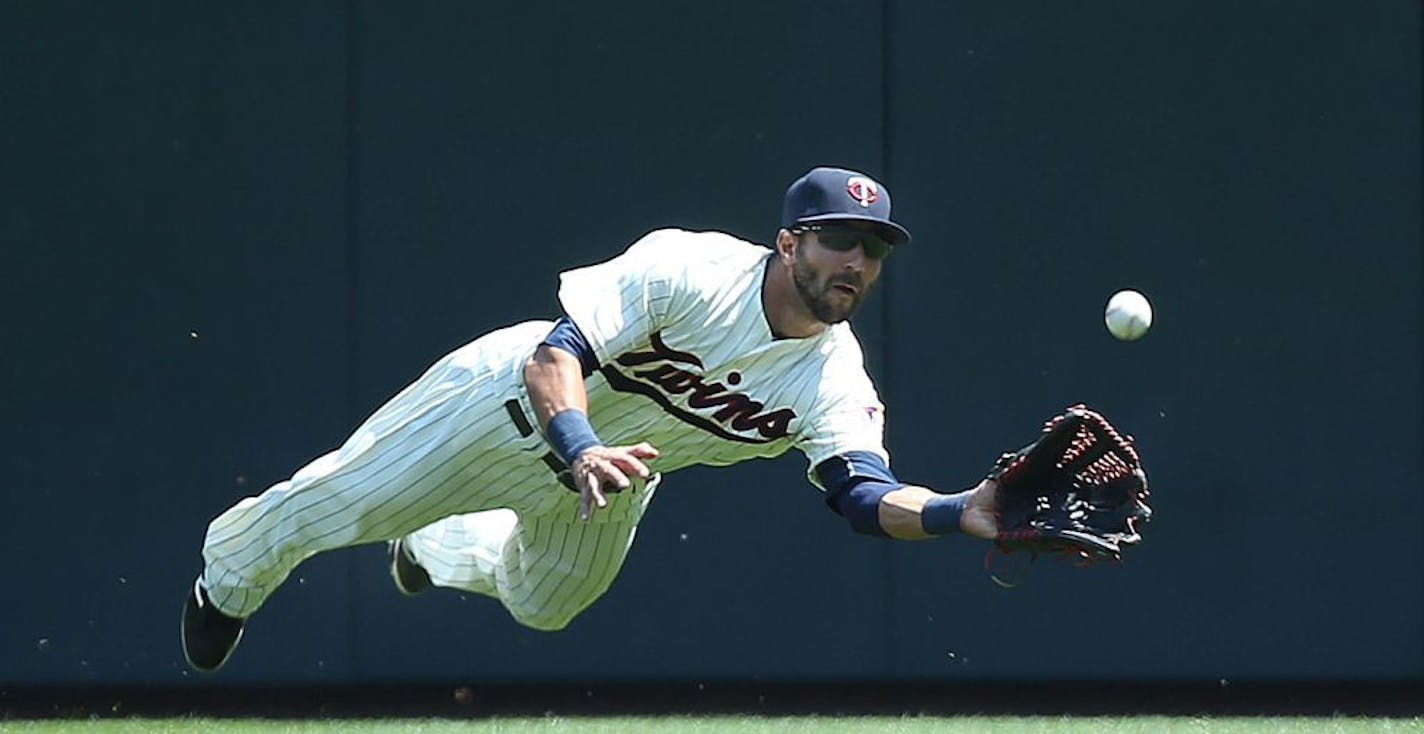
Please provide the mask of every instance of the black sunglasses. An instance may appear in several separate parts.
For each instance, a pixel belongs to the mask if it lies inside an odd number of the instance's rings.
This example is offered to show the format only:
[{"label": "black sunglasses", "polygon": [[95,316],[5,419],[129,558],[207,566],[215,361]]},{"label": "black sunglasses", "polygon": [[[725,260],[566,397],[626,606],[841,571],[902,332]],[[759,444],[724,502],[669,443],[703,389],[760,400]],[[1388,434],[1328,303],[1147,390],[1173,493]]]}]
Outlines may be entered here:
[{"label": "black sunglasses", "polygon": [[809,224],[796,227],[791,230],[795,235],[810,231],[816,233],[818,241],[824,246],[834,251],[843,252],[850,251],[860,244],[867,258],[878,260],[888,257],[893,250],[893,245],[875,234],[843,226]]}]

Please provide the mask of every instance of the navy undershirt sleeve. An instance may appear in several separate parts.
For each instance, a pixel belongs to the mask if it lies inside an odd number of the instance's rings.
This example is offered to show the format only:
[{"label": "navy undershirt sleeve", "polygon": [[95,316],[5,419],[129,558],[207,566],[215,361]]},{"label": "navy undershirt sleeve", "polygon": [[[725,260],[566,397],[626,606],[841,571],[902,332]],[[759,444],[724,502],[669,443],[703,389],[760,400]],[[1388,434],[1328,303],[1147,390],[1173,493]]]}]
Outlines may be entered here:
[{"label": "navy undershirt sleeve", "polygon": [[551,332],[545,338],[541,344],[558,348],[577,357],[581,365],[583,377],[588,377],[598,368],[599,362],[592,348],[587,339],[570,318],[564,316],[555,325]]},{"label": "navy undershirt sleeve", "polygon": [[896,479],[882,458],[874,453],[863,451],[854,451],[829,458],[815,467],[815,472],[826,492],[826,503],[832,510],[846,518],[855,531],[873,536],[888,537],[879,523],[879,505],[881,497],[905,485]]}]

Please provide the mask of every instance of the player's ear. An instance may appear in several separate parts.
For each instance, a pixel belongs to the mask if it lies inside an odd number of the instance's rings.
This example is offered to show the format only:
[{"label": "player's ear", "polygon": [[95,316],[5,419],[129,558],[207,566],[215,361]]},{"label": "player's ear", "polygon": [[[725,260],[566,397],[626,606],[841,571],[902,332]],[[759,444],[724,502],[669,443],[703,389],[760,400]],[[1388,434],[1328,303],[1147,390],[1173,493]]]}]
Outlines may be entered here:
[{"label": "player's ear", "polygon": [[788,264],[794,261],[795,257],[795,252],[798,241],[796,236],[786,229],[780,229],[777,236],[775,249],[781,261]]}]

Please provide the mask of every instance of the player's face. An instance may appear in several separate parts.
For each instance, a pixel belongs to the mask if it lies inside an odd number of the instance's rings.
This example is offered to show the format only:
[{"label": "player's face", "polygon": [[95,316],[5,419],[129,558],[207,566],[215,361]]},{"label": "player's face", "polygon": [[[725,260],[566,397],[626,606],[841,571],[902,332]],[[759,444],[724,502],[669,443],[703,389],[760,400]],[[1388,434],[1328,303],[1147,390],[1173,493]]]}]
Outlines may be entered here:
[{"label": "player's face", "polygon": [[883,258],[889,254],[889,246],[875,236],[871,227],[836,223],[796,231],[799,242],[792,268],[793,282],[802,301],[818,320],[828,325],[851,318],[880,274]]}]

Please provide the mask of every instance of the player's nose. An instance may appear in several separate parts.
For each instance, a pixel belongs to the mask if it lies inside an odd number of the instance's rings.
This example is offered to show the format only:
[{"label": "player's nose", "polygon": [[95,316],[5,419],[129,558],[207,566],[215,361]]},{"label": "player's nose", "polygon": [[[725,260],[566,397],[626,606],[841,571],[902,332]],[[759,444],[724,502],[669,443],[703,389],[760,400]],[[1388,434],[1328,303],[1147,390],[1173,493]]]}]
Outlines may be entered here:
[{"label": "player's nose", "polygon": [[844,265],[848,269],[859,272],[864,270],[868,258],[865,253],[863,244],[857,242],[856,246],[850,249],[845,252],[845,261]]}]

